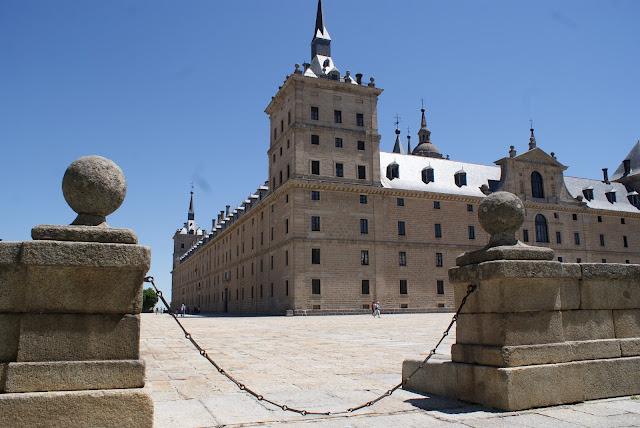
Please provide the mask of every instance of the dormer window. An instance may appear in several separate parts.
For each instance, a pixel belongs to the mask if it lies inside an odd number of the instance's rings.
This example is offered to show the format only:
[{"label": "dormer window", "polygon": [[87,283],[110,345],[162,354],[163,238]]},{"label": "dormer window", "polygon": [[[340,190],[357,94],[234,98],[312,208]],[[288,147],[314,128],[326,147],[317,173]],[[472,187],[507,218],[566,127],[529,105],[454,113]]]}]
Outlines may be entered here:
[{"label": "dormer window", "polygon": [[459,172],[455,173],[454,178],[456,186],[461,187],[467,185],[467,177],[466,172],[462,171],[457,171]]},{"label": "dormer window", "polygon": [[422,181],[426,184],[436,181],[434,179],[434,170],[432,167],[428,167],[422,170]]},{"label": "dormer window", "polygon": [[542,175],[539,172],[535,171],[531,174],[531,181],[532,197],[537,198],[544,198],[544,188]]},{"label": "dormer window", "polygon": [[608,201],[613,204],[614,203],[616,202],[616,192],[613,190],[611,190],[605,193],[605,194]]},{"label": "dormer window", "polygon": [[593,200],[594,198],[593,192],[593,188],[589,187],[582,190],[585,199],[586,199],[589,201]]},{"label": "dormer window", "polygon": [[387,166],[387,171],[386,175],[389,180],[391,180],[399,178],[399,166],[397,163],[393,162]]},{"label": "dormer window", "polygon": [[640,209],[640,195],[636,192],[634,191],[630,193],[627,196],[630,203],[637,208]]}]

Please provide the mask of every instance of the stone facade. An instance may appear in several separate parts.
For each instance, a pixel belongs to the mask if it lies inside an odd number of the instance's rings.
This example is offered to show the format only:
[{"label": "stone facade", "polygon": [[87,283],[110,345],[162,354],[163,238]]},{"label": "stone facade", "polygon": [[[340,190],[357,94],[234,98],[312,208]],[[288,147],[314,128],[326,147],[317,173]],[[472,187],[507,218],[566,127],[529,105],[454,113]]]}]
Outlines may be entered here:
[{"label": "stone facade", "polygon": [[[431,141],[423,111],[419,139],[431,148],[405,155],[398,144],[396,153],[381,152],[377,113],[378,98],[382,92],[373,81],[364,84],[360,77],[340,76],[331,58],[322,57],[290,74],[266,108],[270,121],[270,142],[268,150],[268,180],[234,210],[220,212],[210,232],[197,233],[192,222],[175,233],[172,302],[176,308],[182,304],[205,311],[249,313],[352,313],[368,311],[372,301],[379,300],[384,311],[451,311],[454,301],[447,271],[460,253],[480,248],[488,237],[477,224],[477,207],[487,194],[504,189],[519,195],[526,207],[525,222],[517,235],[522,241],[554,248],[559,259],[568,262],[640,263],[640,248],[635,236],[640,229],[640,210],[627,201],[627,189],[619,183],[564,177],[565,166],[537,146],[532,129],[529,150],[517,156],[514,148],[493,167],[443,159]],[[536,216],[544,216],[546,236],[536,236]],[[608,204],[604,192],[615,185],[618,201]],[[542,194],[534,195],[532,176],[540,173]],[[596,186],[594,199],[587,201],[582,195],[583,187]],[[431,167],[435,172],[434,182],[426,183],[420,173]],[[320,264],[312,263],[312,249],[319,250]],[[315,34],[328,34],[321,19]],[[320,230],[312,231],[314,216],[319,218]],[[361,233],[361,220],[366,220],[367,233]],[[362,265],[363,250],[367,252],[368,264]],[[328,69],[320,69],[318,63],[324,58]],[[465,182],[454,183],[463,173]],[[319,279],[320,294],[313,290]]]}]

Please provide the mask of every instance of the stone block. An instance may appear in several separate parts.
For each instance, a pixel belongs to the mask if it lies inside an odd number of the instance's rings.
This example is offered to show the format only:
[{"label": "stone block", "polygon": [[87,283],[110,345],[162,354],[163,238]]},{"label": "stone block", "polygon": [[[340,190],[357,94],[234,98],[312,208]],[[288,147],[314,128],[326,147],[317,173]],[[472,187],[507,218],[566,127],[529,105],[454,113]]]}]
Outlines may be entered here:
[{"label": "stone block", "polygon": [[[604,359],[508,368],[501,368],[450,362],[426,365],[420,370],[428,373],[417,374],[405,385],[406,389],[428,394],[437,394],[510,411],[578,402],[586,400],[636,394],[640,393],[640,377],[631,375],[640,371],[640,357]],[[429,383],[439,377],[445,380]],[[448,375],[442,378],[443,371]]]},{"label": "stone block", "polygon": [[580,341],[537,345],[509,346],[500,347],[494,346],[454,344],[451,349],[452,361],[457,362],[498,367],[512,367],[558,363],[583,360],[614,358],[621,356],[620,344],[618,339]]},{"label": "stone block", "polygon": [[594,340],[599,339],[611,339],[616,337],[614,328],[614,324],[612,311],[608,310],[576,310],[574,311],[562,311],[562,318],[564,338],[567,341]]},{"label": "stone block", "polygon": [[630,339],[619,339],[620,346],[621,350],[621,354],[623,357],[636,356],[640,356],[640,338],[632,338]]},{"label": "stone block", "polygon": [[96,315],[74,314],[23,314],[21,322],[17,361],[22,362],[57,361],[114,360],[139,360],[140,320],[140,315]]},{"label": "stone block", "polygon": [[617,338],[640,338],[640,308],[638,309],[613,310],[613,316],[615,328],[615,334]]},{"label": "stone block", "polygon": [[119,390],[81,391],[50,392],[16,393],[0,394],[0,414],[2,418],[0,425],[15,428],[47,427],[56,428],[79,427],[114,427],[149,428],[153,426],[153,403],[148,394],[141,389]]},{"label": "stone block", "polygon": [[5,362],[16,361],[20,328],[20,314],[0,313],[0,362]]},{"label": "stone block", "polygon": [[0,394],[4,392],[6,376],[6,371],[8,363],[0,363]]},{"label": "stone block", "polygon": [[143,360],[113,360],[111,361],[82,361],[9,363],[6,372],[5,392],[21,392],[60,391],[106,389],[139,388],[144,386],[145,367]]},{"label": "stone block", "polygon": [[32,229],[31,233],[32,239],[37,240],[69,241],[82,242],[120,243],[127,244],[137,244],[137,237],[131,229],[122,228],[102,227],[75,225],[38,225]]},{"label": "stone block", "polygon": [[18,264],[22,249],[22,243],[18,242],[0,242],[0,312],[20,312],[24,307],[24,297],[25,269],[23,265]]},{"label": "stone block", "polygon": [[562,312],[558,311],[542,312],[496,313],[468,314],[460,314],[456,328],[456,343],[502,346],[509,345],[525,345],[564,342]]},{"label": "stone block", "polygon": [[44,241],[28,241],[23,243],[22,263],[32,266],[67,266],[124,268],[148,270],[150,265],[150,248],[141,246],[127,244],[80,242]]},{"label": "stone block", "polygon": [[409,380],[409,376],[419,367],[423,360],[404,360],[402,366],[403,389],[424,392],[424,387],[428,385],[428,389],[431,394],[440,395],[450,397],[454,396],[458,393],[457,378],[459,368],[450,362],[444,361],[435,361],[427,363],[425,366],[429,365],[428,369],[419,369]]},{"label": "stone block", "polygon": [[640,287],[638,287],[638,278],[640,278],[640,265],[620,264],[582,264],[582,283],[581,294],[582,308],[587,309],[623,309],[640,308]]}]

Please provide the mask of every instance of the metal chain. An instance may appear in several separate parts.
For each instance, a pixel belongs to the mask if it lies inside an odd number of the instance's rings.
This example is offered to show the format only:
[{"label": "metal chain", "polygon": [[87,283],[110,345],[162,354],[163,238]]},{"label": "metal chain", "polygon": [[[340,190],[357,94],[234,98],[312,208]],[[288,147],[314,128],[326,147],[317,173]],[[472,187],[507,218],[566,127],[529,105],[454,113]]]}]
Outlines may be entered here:
[{"label": "metal chain", "polygon": [[251,395],[259,401],[263,401],[273,405],[285,411],[291,412],[303,415],[339,415],[352,413],[361,409],[372,406],[383,399],[390,396],[408,382],[430,359],[435,354],[437,349],[448,335],[451,329],[457,320],[459,315],[469,296],[476,290],[477,286],[472,284],[467,287],[467,291],[452,319],[442,336],[435,346],[413,372],[399,383],[374,399],[356,406],[340,411],[315,411],[290,407],[285,404],[269,399],[251,389],[235,378],[212,359],[204,348],[202,348],[182,324],[165,299],[162,293],[157,287],[152,276],[144,277],[144,282],[150,283],[170,314],[184,333],[186,339],[188,339],[198,351],[202,357],[206,358],[217,370],[221,374],[237,386],[241,390]]}]

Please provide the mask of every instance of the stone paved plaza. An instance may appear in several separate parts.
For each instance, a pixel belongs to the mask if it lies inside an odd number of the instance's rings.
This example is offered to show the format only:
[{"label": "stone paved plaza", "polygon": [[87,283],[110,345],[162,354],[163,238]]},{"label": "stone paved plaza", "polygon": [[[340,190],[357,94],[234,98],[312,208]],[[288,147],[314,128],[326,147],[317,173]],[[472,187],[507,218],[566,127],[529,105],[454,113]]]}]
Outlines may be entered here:
[{"label": "stone paved plaza", "polygon": [[[450,321],[451,314],[384,315],[380,320],[367,316],[282,317],[185,317],[184,324],[210,355],[240,380],[258,392],[293,407],[321,410],[341,410],[371,399],[399,382],[402,360],[426,354]],[[283,412],[242,393],[194,350],[169,315],[143,314],[141,352],[147,366],[147,387],[155,403],[155,424],[159,427],[258,426],[295,427],[377,427],[490,426],[617,427],[640,426],[640,397],[626,397],[519,412],[502,412],[450,400],[427,397],[401,390],[371,408],[362,410],[350,416],[304,416]],[[445,358],[455,338],[452,334],[443,344],[439,358]]]}]

